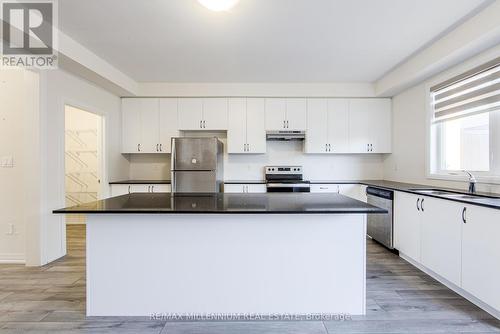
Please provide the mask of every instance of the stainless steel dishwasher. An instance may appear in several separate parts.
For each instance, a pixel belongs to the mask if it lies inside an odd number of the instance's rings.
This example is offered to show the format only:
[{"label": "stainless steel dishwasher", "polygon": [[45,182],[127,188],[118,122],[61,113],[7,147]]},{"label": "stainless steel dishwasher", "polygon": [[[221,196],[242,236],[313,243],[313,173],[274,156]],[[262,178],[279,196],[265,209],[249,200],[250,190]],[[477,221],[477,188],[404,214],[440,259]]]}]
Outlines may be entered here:
[{"label": "stainless steel dishwasher", "polygon": [[373,239],[392,250],[394,249],[393,236],[393,201],[394,195],[393,191],[373,187],[369,187],[366,189],[367,197],[367,202],[370,204],[387,210],[388,214],[367,214],[367,234]]}]

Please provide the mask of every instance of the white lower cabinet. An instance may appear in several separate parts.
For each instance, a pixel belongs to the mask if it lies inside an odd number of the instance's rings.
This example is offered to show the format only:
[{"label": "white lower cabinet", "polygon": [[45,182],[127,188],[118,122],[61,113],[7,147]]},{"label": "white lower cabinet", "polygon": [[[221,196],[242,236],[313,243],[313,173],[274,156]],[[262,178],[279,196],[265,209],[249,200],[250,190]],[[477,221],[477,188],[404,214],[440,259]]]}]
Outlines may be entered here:
[{"label": "white lower cabinet", "polygon": [[466,209],[463,213],[462,228],[462,288],[500,312],[500,290],[499,286],[500,278],[500,243],[497,238],[500,236],[500,210],[495,210],[477,206],[461,206]]},{"label": "white lower cabinet", "polygon": [[311,183],[310,188],[311,193],[339,193],[339,185],[337,184],[312,184]]},{"label": "white lower cabinet", "polygon": [[224,192],[227,193],[265,193],[267,192],[266,185],[264,184],[224,184]]},{"label": "white lower cabinet", "polygon": [[486,304],[500,314],[500,290],[497,285],[500,280],[500,244],[497,239],[500,234],[500,210],[465,204],[453,201],[399,192],[395,192],[394,205],[394,224],[395,246],[401,253],[475,297]]},{"label": "white lower cabinet", "polygon": [[420,204],[420,210],[422,218],[421,223],[421,263],[428,268],[454,284],[460,287],[461,279],[461,241],[462,227],[461,214],[463,207],[461,203],[429,197],[422,197]]},{"label": "white lower cabinet", "polygon": [[395,248],[408,257],[415,261],[420,262],[421,257],[421,214],[419,206],[421,198],[418,196],[402,192],[394,192],[394,206],[393,210],[394,224],[394,240]]},{"label": "white lower cabinet", "polygon": [[119,196],[131,193],[143,193],[147,192],[158,193],[167,193],[171,192],[171,184],[111,184],[111,197]]},{"label": "white lower cabinet", "polygon": [[311,184],[311,190],[310,188],[311,193],[337,193],[362,201],[367,202],[366,195],[366,186],[358,184],[346,184],[340,183],[342,184]]}]

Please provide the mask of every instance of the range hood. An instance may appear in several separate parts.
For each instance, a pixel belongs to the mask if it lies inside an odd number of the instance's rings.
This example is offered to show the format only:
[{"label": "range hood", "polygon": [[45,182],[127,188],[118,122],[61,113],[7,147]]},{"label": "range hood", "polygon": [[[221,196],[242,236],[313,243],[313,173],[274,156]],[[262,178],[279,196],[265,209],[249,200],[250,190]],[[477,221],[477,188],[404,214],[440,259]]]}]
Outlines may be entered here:
[{"label": "range hood", "polygon": [[279,140],[283,141],[294,140],[304,140],[305,138],[305,131],[267,131],[266,136],[267,140]]}]

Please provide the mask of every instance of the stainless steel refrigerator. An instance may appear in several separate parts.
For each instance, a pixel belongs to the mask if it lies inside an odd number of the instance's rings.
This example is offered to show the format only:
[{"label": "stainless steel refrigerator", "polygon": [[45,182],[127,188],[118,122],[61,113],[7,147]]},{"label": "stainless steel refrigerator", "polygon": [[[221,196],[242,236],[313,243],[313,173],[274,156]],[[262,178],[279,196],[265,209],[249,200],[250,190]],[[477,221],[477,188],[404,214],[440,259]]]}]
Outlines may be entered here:
[{"label": "stainless steel refrigerator", "polygon": [[202,137],[198,138],[192,137],[181,137],[179,138],[172,138],[171,171],[172,192],[181,193],[195,192],[196,193],[212,193],[222,191],[223,181],[223,144],[215,137]]}]

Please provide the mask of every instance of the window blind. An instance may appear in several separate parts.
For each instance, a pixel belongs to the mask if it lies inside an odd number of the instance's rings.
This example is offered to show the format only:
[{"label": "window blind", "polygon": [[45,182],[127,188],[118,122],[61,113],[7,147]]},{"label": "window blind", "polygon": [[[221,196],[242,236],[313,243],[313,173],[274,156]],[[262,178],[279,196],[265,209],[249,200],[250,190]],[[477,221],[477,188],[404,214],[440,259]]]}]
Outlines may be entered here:
[{"label": "window blind", "polygon": [[463,74],[446,81],[431,88],[431,92],[432,104],[434,112],[434,122],[440,122],[445,120],[459,118],[475,114],[487,112],[500,109],[500,57],[495,59],[479,67],[473,69]]}]

